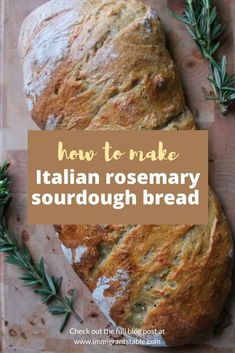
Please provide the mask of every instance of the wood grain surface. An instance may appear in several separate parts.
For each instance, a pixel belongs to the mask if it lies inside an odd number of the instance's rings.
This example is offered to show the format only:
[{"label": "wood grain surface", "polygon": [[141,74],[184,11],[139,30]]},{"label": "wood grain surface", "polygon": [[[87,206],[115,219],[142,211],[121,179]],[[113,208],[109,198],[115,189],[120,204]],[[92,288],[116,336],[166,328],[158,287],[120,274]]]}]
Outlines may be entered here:
[{"label": "wood grain surface", "polygon": [[[23,20],[33,9],[46,2],[45,0],[0,0],[1,7],[0,78],[1,82],[0,91],[1,95],[0,122],[3,140],[0,144],[3,158],[8,158],[12,165],[10,172],[14,199],[9,218],[9,222],[16,233],[23,238],[36,260],[42,256],[46,259],[48,270],[58,275],[62,275],[64,279],[63,289],[65,293],[74,287],[78,289],[79,296],[76,302],[76,310],[84,319],[84,327],[97,329],[108,327],[108,323],[94,303],[89,292],[66,262],[52,226],[29,226],[26,221],[27,201],[27,131],[31,129],[38,129],[31,119],[26,107],[22,91],[22,77],[17,48],[19,29]],[[187,100],[190,107],[195,116],[199,128],[209,130],[210,146],[210,180],[222,203],[232,229],[235,235],[235,108],[232,107],[230,114],[226,118],[222,116],[213,102],[205,102],[201,88],[209,89],[207,78],[207,67],[183,25],[172,17],[171,10],[181,11],[184,1],[176,0],[153,0],[144,2],[152,5],[157,10],[166,30],[169,48],[181,74]],[[146,353],[157,350],[141,347],[111,346],[76,346],[73,342],[73,338],[67,330],[63,335],[58,334],[59,318],[50,316],[31,290],[24,287],[18,278],[19,272],[15,267],[3,265],[3,257],[1,257],[1,311],[2,343],[3,351],[9,353],[37,353],[41,352],[52,353],[56,352],[60,353],[103,353],[111,351],[115,353]],[[167,353],[187,352],[204,353],[233,353],[235,348],[235,328],[234,324],[235,310],[234,300],[235,292],[234,287],[220,319],[219,326],[220,335],[216,335],[212,332],[206,333],[196,340],[194,345],[179,348],[163,349]],[[221,52],[226,53],[229,61],[229,70],[234,71],[235,27],[235,0],[216,0],[222,21],[226,24],[226,32],[223,37]],[[68,327],[80,328],[79,324],[72,319]]]}]

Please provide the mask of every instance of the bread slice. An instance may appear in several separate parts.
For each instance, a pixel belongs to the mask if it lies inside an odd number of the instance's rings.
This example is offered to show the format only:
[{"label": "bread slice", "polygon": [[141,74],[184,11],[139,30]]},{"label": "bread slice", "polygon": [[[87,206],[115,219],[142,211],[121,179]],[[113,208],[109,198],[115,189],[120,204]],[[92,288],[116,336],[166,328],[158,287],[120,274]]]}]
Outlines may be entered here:
[{"label": "bread slice", "polygon": [[[52,0],[32,13],[23,24],[20,37],[20,50],[23,67],[26,97],[34,120],[43,129],[75,130],[112,130],[195,129],[195,124],[192,115],[186,106],[177,69],[166,48],[165,36],[156,12],[133,0],[83,0]],[[212,325],[220,311],[228,294],[231,284],[232,242],[228,225],[214,194],[210,189],[209,196],[209,223],[203,226],[185,225],[172,226],[160,225],[147,226],[143,225],[74,225],[59,227],[59,235],[63,245],[63,249],[78,274],[91,290],[94,298],[102,311],[113,324],[125,329],[158,330],[154,336],[149,333],[144,336],[144,343],[152,345],[149,341],[156,340],[156,346],[180,345],[190,341],[194,335]],[[165,334],[161,335],[159,330],[164,330]]]}]

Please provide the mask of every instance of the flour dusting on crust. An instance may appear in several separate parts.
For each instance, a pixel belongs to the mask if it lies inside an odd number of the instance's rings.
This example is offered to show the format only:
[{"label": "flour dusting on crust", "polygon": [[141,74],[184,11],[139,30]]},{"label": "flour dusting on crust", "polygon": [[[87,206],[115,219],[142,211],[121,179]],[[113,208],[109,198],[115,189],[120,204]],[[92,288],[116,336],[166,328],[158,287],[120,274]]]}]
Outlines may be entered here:
[{"label": "flour dusting on crust", "polygon": [[147,13],[143,20],[140,22],[143,24],[147,31],[151,33],[152,31],[152,25],[151,21],[152,19],[156,19],[158,17],[157,13],[154,9],[150,8]]},{"label": "flour dusting on crust", "polygon": [[[107,318],[114,324],[115,324],[111,318],[110,315],[110,311],[117,298],[123,294],[129,282],[129,277],[128,272],[122,269],[118,269],[116,273],[112,278],[108,278],[104,276],[100,278],[99,277],[96,288],[92,294],[93,297],[97,304],[101,307],[102,311]],[[114,296],[107,296],[105,295],[105,291],[111,287],[113,283],[117,281],[119,281],[120,285],[120,289],[116,292]]]},{"label": "flour dusting on crust", "polygon": [[71,249],[67,247],[62,244],[61,243],[61,247],[64,254],[68,262],[71,264],[73,263],[73,258]]},{"label": "flour dusting on crust", "polygon": [[[114,327],[117,327],[121,329],[121,327],[116,324],[112,319],[110,315],[111,308],[117,300],[117,298],[123,295],[130,281],[129,277],[128,272],[120,268],[112,278],[107,278],[105,275],[98,279],[97,285],[95,289],[92,294],[93,298],[97,304],[101,309],[106,318],[112,323]],[[159,334],[155,334],[140,336],[131,336],[126,334],[124,335],[130,342],[134,342],[137,338],[141,338],[143,342],[143,345],[147,344],[146,345],[154,347],[166,347],[167,345],[163,337]],[[120,287],[113,296],[106,296],[105,291],[111,287],[114,282],[119,281]]]},{"label": "flour dusting on crust", "polygon": [[[73,8],[78,1],[52,1],[44,6],[39,8],[35,11],[26,19],[21,31],[20,40],[21,56],[24,57],[23,63],[24,91],[28,98],[28,106],[31,111],[33,104],[47,86],[54,72],[69,52],[69,40],[76,24],[79,20],[78,12]],[[30,43],[30,47],[26,47],[25,43]],[[51,20],[47,22],[48,18]],[[48,7],[48,13],[46,10]]]},{"label": "flour dusting on crust", "polygon": [[46,126],[45,130],[50,131],[52,131],[56,129],[57,125],[57,120],[55,116],[54,115],[50,115],[48,118],[46,125]]},{"label": "flour dusting on crust", "polygon": [[76,248],[75,252],[75,256],[74,263],[78,263],[81,262],[82,256],[87,252],[88,248],[85,246],[78,246],[80,247]]},{"label": "flour dusting on crust", "polygon": [[67,260],[70,264],[73,264],[80,263],[83,255],[87,252],[88,248],[85,246],[79,246],[75,249],[72,249],[67,247],[62,244],[61,243],[61,247],[64,254]]}]

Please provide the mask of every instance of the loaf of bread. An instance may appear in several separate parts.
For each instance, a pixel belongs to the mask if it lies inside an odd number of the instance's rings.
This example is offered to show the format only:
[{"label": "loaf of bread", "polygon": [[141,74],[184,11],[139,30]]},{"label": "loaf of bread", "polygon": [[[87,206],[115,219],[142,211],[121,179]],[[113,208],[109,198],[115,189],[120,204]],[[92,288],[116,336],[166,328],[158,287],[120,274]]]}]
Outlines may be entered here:
[{"label": "loaf of bread", "polygon": [[132,0],[105,1],[95,0],[90,1],[74,0],[53,0],[38,9],[25,20],[20,35],[20,53],[23,65],[24,83],[24,90],[27,97],[28,106],[36,123],[43,129],[85,129],[89,130],[94,129],[163,129],[169,125],[183,129],[189,129],[194,127],[194,121],[186,106],[178,74],[174,64],[165,46],[165,37],[158,18],[156,12]]},{"label": "loaf of bread", "polygon": [[[43,129],[51,130],[92,129],[102,130],[139,129],[143,130],[162,129],[195,129],[194,119],[185,104],[181,83],[175,66],[166,48],[165,37],[157,13],[139,2],[132,0],[52,0],[29,15],[22,27],[20,37],[20,49],[24,78],[24,89],[34,121]],[[121,328],[146,330],[147,334],[143,337],[144,343],[154,345],[151,340],[156,340],[156,346],[171,346],[180,345],[190,341],[194,335],[212,325],[221,310],[231,285],[232,241],[228,225],[214,194],[210,189],[209,196],[209,224],[200,226],[186,225],[171,226],[161,225],[99,225],[95,226],[75,225],[59,227],[60,238],[63,243],[63,249],[81,279],[86,283],[99,307],[110,321]],[[147,333],[156,330],[156,334]]]},{"label": "loaf of bread", "polygon": [[213,324],[223,306],[226,297],[230,289],[231,283],[232,243],[229,228],[214,193],[210,190],[209,197],[209,223],[205,226],[181,225],[177,226],[157,225],[150,226],[140,225],[123,226],[119,225],[90,226],[78,225],[62,226],[59,230],[60,238],[64,245],[64,252],[76,271],[93,293],[93,297],[109,320],[118,326],[126,328],[135,328],[143,330],[164,330],[165,334],[160,338],[161,346],[171,345],[176,346],[190,341],[197,333],[206,329]]}]

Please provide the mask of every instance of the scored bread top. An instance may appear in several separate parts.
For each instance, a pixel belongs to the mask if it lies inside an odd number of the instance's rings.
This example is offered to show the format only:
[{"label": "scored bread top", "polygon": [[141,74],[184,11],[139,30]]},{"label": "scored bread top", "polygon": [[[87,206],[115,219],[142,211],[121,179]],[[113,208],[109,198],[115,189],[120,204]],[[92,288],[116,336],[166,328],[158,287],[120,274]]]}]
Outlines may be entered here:
[{"label": "scored bread top", "polygon": [[228,225],[214,193],[210,189],[209,196],[209,223],[205,225],[180,225],[176,226],[160,225],[147,226],[143,225],[99,225],[95,226],[75,225],[62,226],[59,231],[60,238],[63,243],[64,252],[78,274],[91,290],[94,298],[110,321],[121,327],[148,330],[165,330],[164,340],[167,345],[180,345],[190,341],[193,336],[213,324],[221,309],[231,286],[231,270],[233,246],[231,236]]},{"label": "scored bread top", "polygon": [[43,129],[112,129],[159,129],[166,128],[168,124],[173,122],[174,128],[194,128],[194,121],[191,114],[186,107],[180,80],[175,65],[166,49],[165,36],[156,12],[140,3],[133,0],[106,1],[94,0],[86,1],[78,0],[62,1],[52,0],[35,11],[27,18],[22,26],[19,43],[20,53],[23,66],[24,88],[29,108],[36,123]]}]

